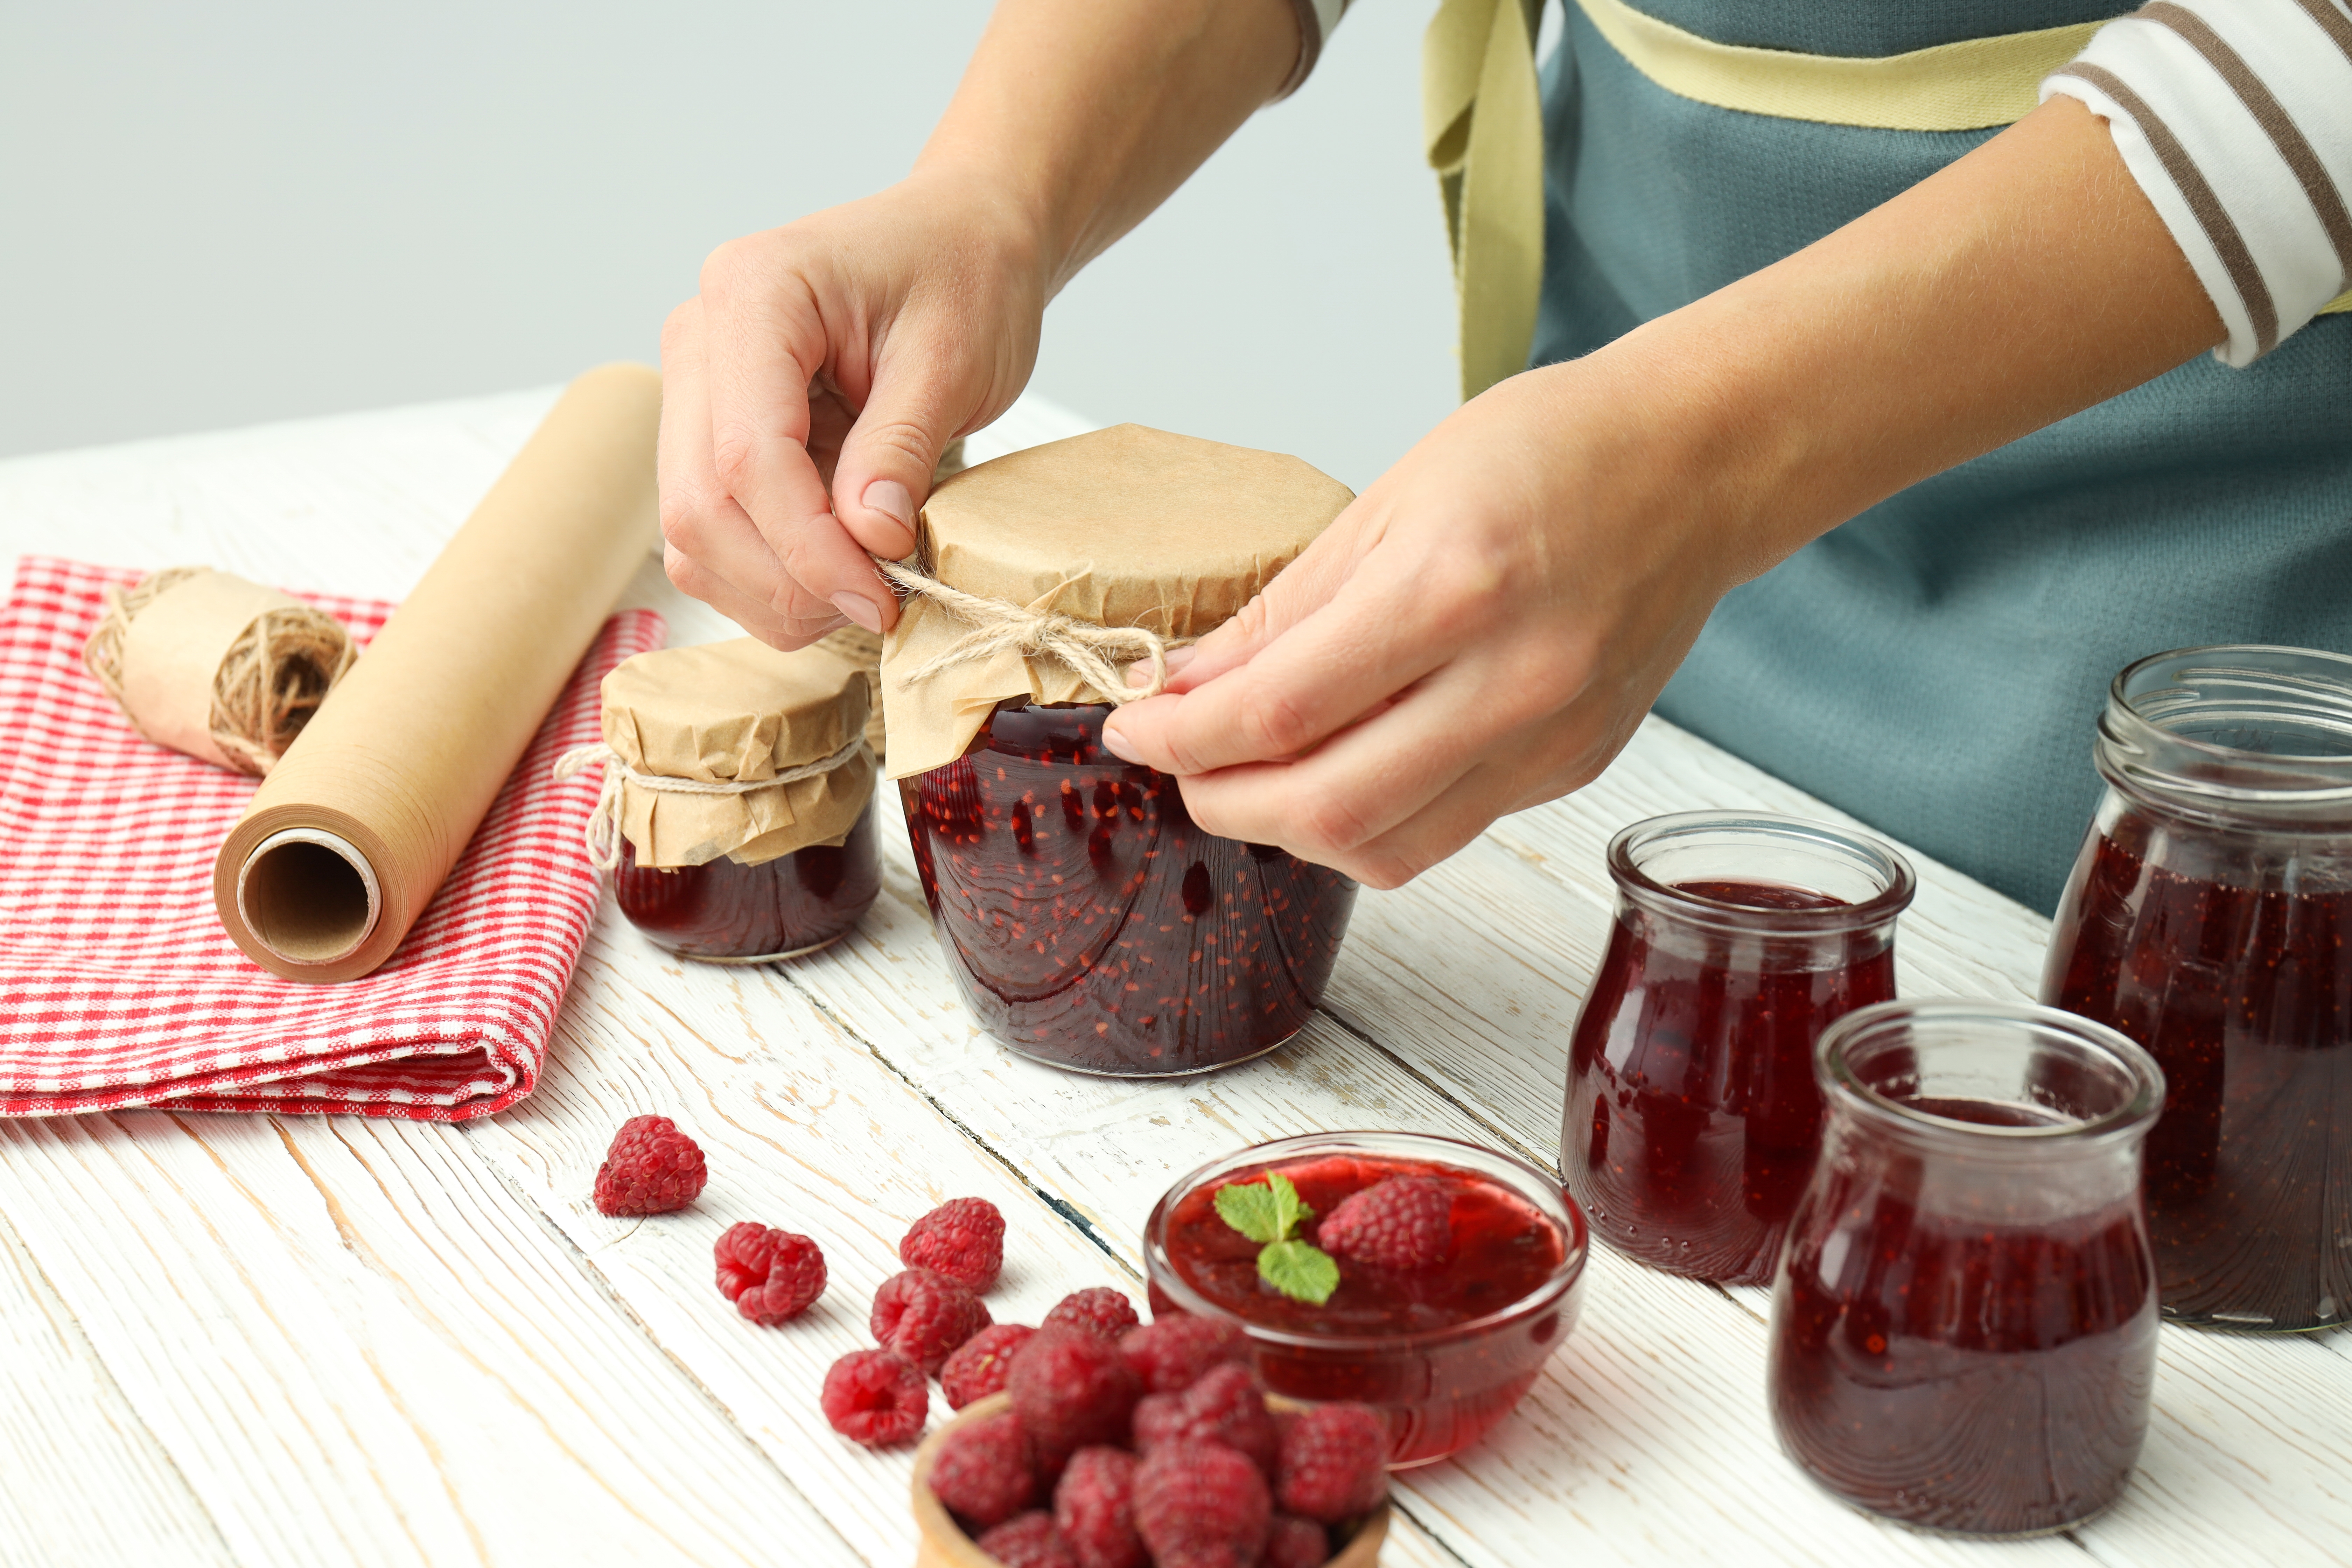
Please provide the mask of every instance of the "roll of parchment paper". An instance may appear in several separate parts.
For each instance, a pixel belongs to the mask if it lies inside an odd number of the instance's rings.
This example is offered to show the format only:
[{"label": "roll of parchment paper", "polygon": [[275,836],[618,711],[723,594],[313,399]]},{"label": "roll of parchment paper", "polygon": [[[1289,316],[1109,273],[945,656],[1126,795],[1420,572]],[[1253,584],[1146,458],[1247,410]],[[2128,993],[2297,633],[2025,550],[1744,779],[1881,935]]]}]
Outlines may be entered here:
[{"label": "roll of parchment paper", "polygon": [[220,920],[242,950],[265,968],[291,980],[333,983],[367,974],[390,955],[441,886],[637,565],[657,541],[655,453],[660,388],[656,371],[616,363],[579,377],[265,780],[216,858],[214,889]]}]

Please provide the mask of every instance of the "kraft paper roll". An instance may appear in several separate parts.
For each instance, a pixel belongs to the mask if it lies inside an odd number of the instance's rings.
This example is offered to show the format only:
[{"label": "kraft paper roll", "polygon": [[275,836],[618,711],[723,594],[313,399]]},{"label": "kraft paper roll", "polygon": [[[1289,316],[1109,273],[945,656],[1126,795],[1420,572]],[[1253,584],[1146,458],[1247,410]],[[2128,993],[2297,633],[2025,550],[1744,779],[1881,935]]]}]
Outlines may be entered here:
[{"label": "kraft paper roll", "polygon": [[263,783],[215,859],[215,895],[221,921],[240,948],[262,966],[288,979],[328,983],[364,976],[390,956],[442,884],[639,563],[657,541],[655,450],[659,403],[659,374],[645,366],[615,363],[579,377]]}]

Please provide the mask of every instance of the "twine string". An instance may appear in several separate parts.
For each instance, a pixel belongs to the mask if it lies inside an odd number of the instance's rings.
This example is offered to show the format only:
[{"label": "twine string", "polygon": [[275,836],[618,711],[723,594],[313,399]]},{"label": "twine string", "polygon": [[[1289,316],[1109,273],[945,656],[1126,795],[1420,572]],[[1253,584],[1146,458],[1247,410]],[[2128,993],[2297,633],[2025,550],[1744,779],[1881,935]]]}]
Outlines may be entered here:
[{"label": "twine string", "polygon": [[758,780],[715,782],[639,773],[606,743],[598,742],[572,749],[557,761],[551,772],[556,782],[567,781],[591,766],[604,769],[600,792],[582,836],[589,858],[597,870],[614,872],[620,864],[622,805],[625,787],[631,784],[662,794],[710,796],[737,796],[814,777],[843,766],[868,750],[862,732],[831,755]]},{"label": "twine string", "polygon": [[[1062,662],[1114,707],[1163,693],[1169,679],[1167,652],[1189,639],[1170,639],[1142,626],[1107,626],[1049,611],[1041,611],[959,590],[902,563],[884,561],[876,563],[885,577],[904,591],[929,598],[969,628],[951,644],[900,677],[910,683],[923,680],[947,668],[1011,650],[1028,658],[1045,654]],[[1129,684],[1123,665],[1150,661],[1151,678],[1140,687]]]}]

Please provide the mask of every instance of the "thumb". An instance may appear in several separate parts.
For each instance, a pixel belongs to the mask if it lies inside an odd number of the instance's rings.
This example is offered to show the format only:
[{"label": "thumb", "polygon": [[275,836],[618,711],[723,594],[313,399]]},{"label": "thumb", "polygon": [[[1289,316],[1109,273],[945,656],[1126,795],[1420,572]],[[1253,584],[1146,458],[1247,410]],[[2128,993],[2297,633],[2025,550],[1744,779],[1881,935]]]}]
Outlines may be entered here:
[{"label": "thumb", "polygon": [[[1169,690],[1181,694],[1243,665],[1328,603],[1345,581],[1357,558],[1345,512],[1236,613],[1193,645],[1171,652]],[[1151,668],[1147,661],[1129,668],[1129,679],[1135,685],[1148,684]]]},{"label": "thumb", "polygon": [[946,356],[918,353],[895,357],[879,367],[872,390],[845,441],[834,479],[834,510],[854,539],[872,554],[888,560],[902,559],[915,548],[915,513],[928,498],[937,460],[969,413],[954,396]]}]

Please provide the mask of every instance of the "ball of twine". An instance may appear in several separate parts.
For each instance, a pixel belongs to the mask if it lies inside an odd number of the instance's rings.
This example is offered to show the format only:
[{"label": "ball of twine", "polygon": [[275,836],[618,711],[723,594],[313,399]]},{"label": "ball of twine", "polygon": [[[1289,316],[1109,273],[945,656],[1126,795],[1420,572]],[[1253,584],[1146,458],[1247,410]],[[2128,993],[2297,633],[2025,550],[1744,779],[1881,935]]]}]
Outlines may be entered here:
[{"label": "ball of twine", "polygon": [[[266,775],[357,656],[347,628],[332,616],[305,605],[268,609],[247,626],[226,651],[215,678],[209,718],[210,736],[233,766],[257,775]],[[183,567],[156,572],[127,590],[109,590],[100,621],[83,649],[85,666],[120,706],[124,700],[122,649],[132,621],[162,594],[205,569]]]}]

